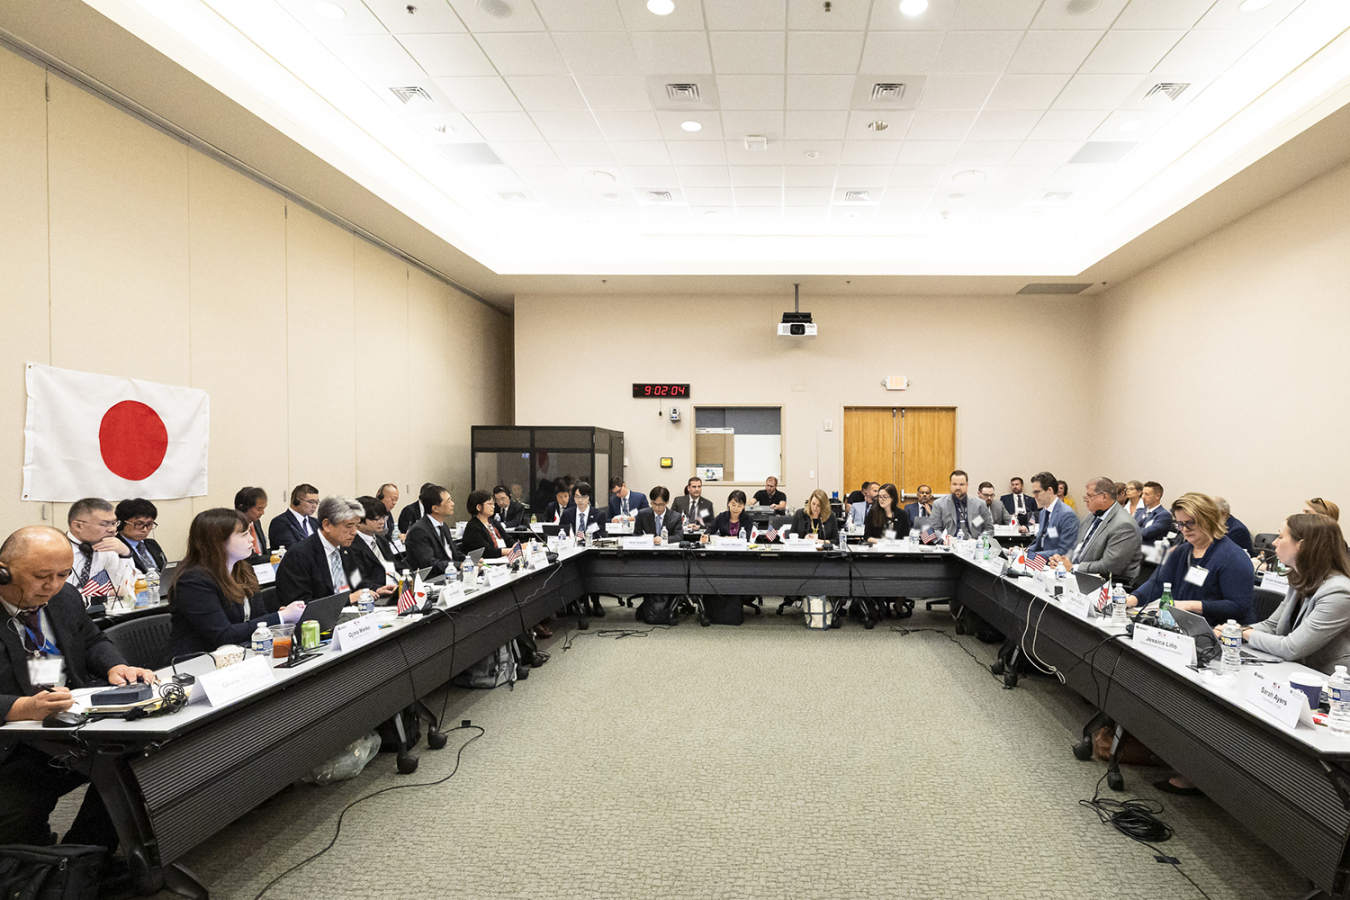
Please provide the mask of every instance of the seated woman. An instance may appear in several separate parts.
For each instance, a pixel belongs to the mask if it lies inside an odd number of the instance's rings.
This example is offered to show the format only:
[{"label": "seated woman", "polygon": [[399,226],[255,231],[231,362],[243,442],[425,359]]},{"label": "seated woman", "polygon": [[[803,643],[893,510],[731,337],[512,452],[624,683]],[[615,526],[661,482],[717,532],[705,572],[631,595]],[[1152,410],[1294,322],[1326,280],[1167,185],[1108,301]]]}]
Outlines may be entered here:
[{"label": "seated woman", "polygon": [[1317,514],[1324,515],[1330,518],[1334,521],[1339,521],[1339,508],[1337,504],[1319,497],[1306,501],[1303,511],[1306,514]]},{"label": "seated woman", "polygon": [[[839,519],[834,514],[824,490],[816,489],[809,496],[803,507],[796,512],[789,532],[800,538],[815,539],[817,549],[839,542]],[[776,611],[781,616],[787,607],[800,600],[799,596],[786,596]]]},{"label": "seated woman", "polygon": [[1127,599],[1127,606],[1143,606],[1160,599],[1165,583],[1170,583],[1176,608],[1203,615],[1211,626],[1220,626],[1231,618],[1244,625],[1255,621],[1254,584],[1251,559],[1225,535],[1225,527],[1217,506],[1209,496],[1190,491],[1176,499],[1170,509],[1183,541],[1165,560],[1146,583]]},{"label": "seated woman", "polygon": [[1142,493],[1144,489],[1142,482],[1135,480],[1131,480],[1126,483],[1126,501],[1122,504],[1131,517],[1135,517],[1139,510],[1144,507],[1142,499]]},{"label": "seated woman", "polygon": [[[728,496],[727,503],[727,510],[717,516],[700,537],[700,542],[707,543],[712,536],[723,537],[742,538],[749,541],[753,524],[750,516],[744,511],[747,504],[747,496],[743,490],[732,490]],[[707,595],[702,598],[704,610],[703,625],[718,617],[718,611],[725,609],[732,610],[747,603],[753,605],[753,598],[748,595]]]},{"label": "seated woman", "polygon": [[1328,674],[1338,665],[1350,666],[1350,559],[1340,527],[1333,519],[1323,515],[1298,514],[1288,517],[1274,544],[1276,556],[1289,570],[1288,579],[1290,586],[1285,598],[1268,619],[1243,630],[1243,639],[1256,649],[1289,661],[1294,661]]},{"label": "seated woman", "polygon": [[489,559],[500,558],[507,549],[506,536],[492,519],[495,511],[495,503],[491,494],[486,491],[479,490],[471,493],[466,501],[473,515],[466,524],[460,543],[464,553],[469,554],[476,550],[483,550],[482,558]]},{"label": "seated woman", "polygon": [[1069,495],[1067,483],[1060,479],[1056,484],[1056,496],[1071,509],[1076,509],[1076,505],[1072,497]]},{"label": "seated woman", "polygon": [[[900,493],[894,484],[885,484],[879,490],[876,503],[866,517],[864,523],[864,540],[870,545],[874,545],[885,539],[903,538],[909,534],[910,528],[909,519],[901,504]],[[889,615],[893,607],[900,616],[905,616],[905,602],[898,598],[870,598],[855,602],[854,611],[864,616],[866,629],[873,628],[880,616],[880,611],[884,610]],[[907,607],[912,611],[912,603]],[[880,605],[873,609],[873,604]]]},{"label": "seated woman", "polygon": [[171,628],[165,663],[184,656],[211,651],[226,644],[247,646],[257,625],[293,624],[299,620],[306,605],[302,602],[293,603],[274,613],[254,616],[249,601],[260,589],[251,569],[244,567],[236,568],[236,563],[247,559],[253,551],[246,517],[232,508],[213,508],[198,514],[190,524],[186,553],[180,565],[180,572],[169,593]]}]

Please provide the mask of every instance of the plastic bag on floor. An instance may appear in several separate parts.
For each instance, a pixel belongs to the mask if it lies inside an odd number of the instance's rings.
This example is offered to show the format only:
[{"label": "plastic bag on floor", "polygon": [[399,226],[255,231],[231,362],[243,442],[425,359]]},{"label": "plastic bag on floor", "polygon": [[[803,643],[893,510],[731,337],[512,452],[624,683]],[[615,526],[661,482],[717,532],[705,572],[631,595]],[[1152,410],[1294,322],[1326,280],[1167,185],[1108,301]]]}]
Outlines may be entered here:
[{"label": "plastic bag on floor", "polygon": [[356,777],[375,756],[380,750],[381,740],[377,732],[372,732],[355,740],[339,753],[302,776],[304,782],[323,786],[331,783]]}]

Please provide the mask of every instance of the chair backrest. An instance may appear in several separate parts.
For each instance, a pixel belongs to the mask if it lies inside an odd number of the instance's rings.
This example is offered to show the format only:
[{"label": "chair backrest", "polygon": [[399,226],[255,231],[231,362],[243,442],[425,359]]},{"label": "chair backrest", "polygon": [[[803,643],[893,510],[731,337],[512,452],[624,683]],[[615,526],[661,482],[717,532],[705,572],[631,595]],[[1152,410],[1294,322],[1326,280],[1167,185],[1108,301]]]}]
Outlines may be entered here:
[{"label": "chair backrest", "polygon": [[104,632],[121,653],[129,665],[154,669],[167,664],[168,660],[164,658],[171,631],[171,615],[166,613],[147,616],[113,626]]},{"label": "chair backrest", "polygon": [[265,612],[269,614],[277,611],[279,602],[275,585],[270,585],[261,589],[259,593],[250,598],[250,614],[255,617]]},{"label": "chair backrest", "polygon": [[795,516],[788,516],[776,515],[770,518],[771,525],[776,531],[783,532],[789,530],[795,520]]},{"label": "chair backrest", "polygon": [[1254,590],[1254,605],[1258,616],[1257,621],[1264,621],[1270,617],[1285,597],[1284,593],[1258,588]]}]

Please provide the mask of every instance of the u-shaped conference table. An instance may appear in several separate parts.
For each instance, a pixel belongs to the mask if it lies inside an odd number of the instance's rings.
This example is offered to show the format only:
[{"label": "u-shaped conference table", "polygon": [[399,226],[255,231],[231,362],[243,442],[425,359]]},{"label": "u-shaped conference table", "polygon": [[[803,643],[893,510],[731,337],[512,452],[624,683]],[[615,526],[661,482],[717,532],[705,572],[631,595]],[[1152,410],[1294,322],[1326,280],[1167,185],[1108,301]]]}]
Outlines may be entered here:
[{"label": "u-shaped conference table", "polygon": [[[273,669],[275,683],[219,708],[195,701],[177,713],[133,722],[102,719],[72,734],[14,722],[0,729],[0,742],[27,741],[53,754],[87,753],[90,776],[111,812],[139,890],[204,895],[204,889],[177,860],[342,748],[516,636],[585,594],[736,594],[859,597],[955,598],[1001,631],[1025,640],[1041,664],[1058,667],[1067,684],[1150,747],[1320,888],[1335,897],[1348,896],[1347,842],[1350,838],[1350,740],[1333,736],[1323,726],[1284,728],[1243,701],[1249,670],[1222,680],[1144,654],[1101,620],[1076,616],[1034,581],[1001,576],[999,566],[947,548],[805,552],[777,547],[761,549],[563,549],[556,563],[513,574],[496,586],[479,588],[449,610],[399,619],[365,647],[329,653],[293,669]],[[1293,664],[1262,666],[1263,673],[1276,677]]]}]

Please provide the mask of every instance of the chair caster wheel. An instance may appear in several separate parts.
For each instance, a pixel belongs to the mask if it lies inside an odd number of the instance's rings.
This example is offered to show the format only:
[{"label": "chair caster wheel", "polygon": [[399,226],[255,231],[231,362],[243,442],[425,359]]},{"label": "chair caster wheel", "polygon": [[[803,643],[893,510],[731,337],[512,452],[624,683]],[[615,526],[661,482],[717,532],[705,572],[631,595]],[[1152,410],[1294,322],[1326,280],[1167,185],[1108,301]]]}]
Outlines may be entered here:
[{"label": "chair caster wheel", "polygon": [[430,750],[441,750],[448,744],[448,736],[437,729],[433,728],[428,730],[427,739],[427,744]]},{"label": "chair caster wheel", "polygon": [[778,607],[776,611],[776,615],[781,616],[784,614],[784,610],[787,604],[783,604]]},{"label": "chair caster wheel", "polygon": [[711,619],[705,616],[701,616],[699,620],[702,627],[709,627],[712,623]]},{"label": "chair caster wheel", "polygon": [[1123,775],[1117,770],[1112,770],[1107,772],[1107,783],[1110,789],[1117,792],[1124,791],[1124,786]]},{"label": "chair caster wheel", "polygon": [[1081,761],[1088,761],[1093,755],[1093,746],[1090,738],[1084,738],[1074,744],[1072,750],[1075,757]]},{"label": "chair caster wheel", "polygon": [[959,617],[955,619],[954,628],[956,634],[963,635],[967,633],[964,621]]},{"label": "chair caster wheel", "polygon": [[578,630],[588,630],[589,626],[589,622],[583,619],[578,621],[577,626]]},{"label": "chair caster wheel", "polygon": [[872,619],[869,618],[864,621],[864,626],[865,630],[870,630],[874,629],[876,622]]},{"label": "chair caster wheel", "polygon": [[397,758],[396,762],[397,770],[400,774],[408,775],[416,772],[419,764],[419,760],[417,756],[410,754],[400,754]]},{"label": "chair caster wheel", "polygon": [[1005,664],[1002,659],[998,659],[994,663],[990,665],[990,670],[993,675],[1000,676],[1005,673]]},{"label": "chair caster wheel", "polygon": [[1014,671],[1006,671],[1004,674],[1004,683],[1007,688],[1015,688],[1018,682],[1019,678],[1018,674]]}]

